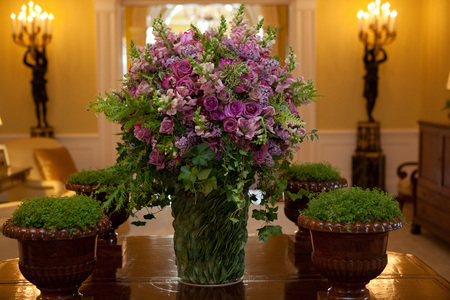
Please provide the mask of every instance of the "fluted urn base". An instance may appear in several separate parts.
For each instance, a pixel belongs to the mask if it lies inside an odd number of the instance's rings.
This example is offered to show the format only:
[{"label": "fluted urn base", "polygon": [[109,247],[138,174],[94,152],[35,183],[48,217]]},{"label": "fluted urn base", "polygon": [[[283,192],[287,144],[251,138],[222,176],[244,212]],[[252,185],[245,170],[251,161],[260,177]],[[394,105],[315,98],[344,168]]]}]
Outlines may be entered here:
[{"label": "fluted urn base", "polygon": [[369,292],[365,285],[382,273],[387,264],[387,257],[386,253],[389,231],[401,228],[402,224],[401,220],[391,221],[358,223],[345,225],[338,223],[325,222],[308,218],[301,214],[298,221],[299,225],[309,229],[311,233],[313,248],[311,259],[318,272],[328,279],[331,287],[328,291],[328,299],[337,299],[341,300],[356,299],[361,300],[370,298]]},{"label": "fluted urn base", "polygon": [[85,230],[77,229],[73,230],[67,229],[59,229],[49,230],[41,228],[27,228],[14,225],[8,220],[3,227],[3,234],[8,237],[17,239],[19,251],[19,268],[23,276],[37,287],[41,292],[40,296],[36,299],[81,299],[78,289],[81,285],[83,281],[87,279],[94,269],[96,262],[96,239],[98,234],[105,232],[111,229],[111,222],[105,215],[102,221],[99,221],[95,227],[89,227]]}]

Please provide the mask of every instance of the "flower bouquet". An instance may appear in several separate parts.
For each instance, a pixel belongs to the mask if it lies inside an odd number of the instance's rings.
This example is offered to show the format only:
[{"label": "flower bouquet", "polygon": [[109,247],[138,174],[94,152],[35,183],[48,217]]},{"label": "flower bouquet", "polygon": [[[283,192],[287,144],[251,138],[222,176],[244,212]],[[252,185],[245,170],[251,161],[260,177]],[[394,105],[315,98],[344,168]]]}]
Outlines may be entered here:
[{"label": "flower bouquet", "polygon": [[[120,91],[112,91],[90,104],[89,109],[106,114],[107,120],[121,124],[122,141],[118,146],[117,170],[122,175],[123,183],[111,190],[106,205],[127,205],[130,211],[171,205],[174,218],[174,243],[179,276],[186,281],[198,283],[221,283],[238,279],[243,275],[244,249],[247,238],[247,223],[249,207],[254,197],[248,193],[254,183],[261,194],[259,201],[262,208],[253,210],[252,216],[265,224],[258,231],[259,239],[266,241],[271,236],[281,233],[281,228],[270,223],[278,217],[276,203],[286,186],[286,182],[278,178],[277,171],[289,164],[293,151],[306,139],[317,137],[316,129],[308,131],[297,112],[297,106],[308,104],[317,96],[312,82],[290,75],[297,65],[292,48],[283,67],[277,57],[270,57],[277,29],[268,27],[263,36],[258,35],[263,24],[263,20],[251,28],[244,19],[244,8],[242,4],[231,23],[231,33],[227,35],[227,22],[222,15],[220,26],[202,33],[193,24],[186,33],[175,34],[158,18],[152,25],[157,42],[140,48],[131,42],[130,66]],[[154,214],[150,212],[143,219],[154,219]],[[137,221],[135,225],[143,225],[145,221]]]}]

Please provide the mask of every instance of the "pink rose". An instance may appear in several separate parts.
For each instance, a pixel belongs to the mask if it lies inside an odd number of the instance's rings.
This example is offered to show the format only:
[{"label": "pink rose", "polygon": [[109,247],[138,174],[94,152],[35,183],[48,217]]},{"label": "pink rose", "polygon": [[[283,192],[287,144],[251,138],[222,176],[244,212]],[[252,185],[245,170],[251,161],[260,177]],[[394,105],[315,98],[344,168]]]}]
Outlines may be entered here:
[{"label": "pink rose", "polygon": [[182,91],[178,88],[186,88],[186,91],[188,92],[183,93],[184,98],[185,97],[193,94],[192,93],[191,85],[193,82],[189,75],[187,75],[183,77],[176,82],[176,86],[178,91]]},{"label": "pink rose", "polygon": [[174,74],[177,78],[181,78],[185,76],[186,75],[191,75],[192,71],[192,67],[189,61],[187,60],[182,60],[180,61],[179,61],[170,65],[170,67],[174,73]]},{"label": "pink rose", "polygon": [[236,132],[236,131],[238,127],[238,122],[235,118],[229,117],[228,117],[224,119],[223,122],[224,131],[227,132],[232,133]]},{"label": "pink rose", "polygon": [[231,98],[230,92],[225,88],[223,89],[222,89],[218,92],[217,97],[222,101],[225,103],[228,103]]},{"label": "pink rose", "polygon": [[164,154],[159,152],[157,149],[153,149],[153,150],[149,156],[149,163],[156,166],[158,171],[159,170],[164,169]]},{"label": "pink rose", "polygon": [[159,132],[167,134],[173,134],[174,129],[174,125],[170,117],[165,117],[161,123],[160,127]]},{"label": "pink rose", "polygon": [[140,125],[135,125],[134,128],[134,134],[137,139],[144,142],[148,145],[149,145],[151,140],[152,134],[150,130],[148,128],[139,126]]},{"label": "pink rose", "polygon": [[253,163],[259,165],[260,165],[264,163],[268,154],[268,148],[267,144],[266,144],[261,147],[261,150],[257,151],[256,150],[253,154],[253,158],[254,158],[257,160]]},{"label": "pink rose", "polygon": [[260,88],[258,87],[256,87],[252,89],[249,95],[251,100],[256,101],[260,100],[262,96],[262,92]]},{"label": "pink rose", "polygon": [[275,114],[275,110],[273,106],[268,106],[263,109],[263,114],[267,116],[273,116]]}]

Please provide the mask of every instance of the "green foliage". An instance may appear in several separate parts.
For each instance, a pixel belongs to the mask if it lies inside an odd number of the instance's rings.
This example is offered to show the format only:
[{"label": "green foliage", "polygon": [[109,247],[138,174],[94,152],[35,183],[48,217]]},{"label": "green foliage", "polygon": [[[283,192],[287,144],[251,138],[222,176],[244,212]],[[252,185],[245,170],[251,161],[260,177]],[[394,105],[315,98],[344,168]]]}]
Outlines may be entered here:
[{"label": "green foliage", "polygon": [[446,103],[444,107],[442,107],[441,111],[443,111],[449,109],[450,109],[450,99],[448,99],[447,98]]},{"label": "green foliage", "polygon": [[90,197],[83,195],[76,195],[72,197],[47,197],[26,199],[13,214],[12,221],[13,225],[32,228],[32,227],[39,228],[53,229],[74,228],[78,227],[84,230],[88,227],[94,227],[97,222],[101,220],[102,209],[99,202]]},{"label": "green foliage", "polygon": [[303,182],[315,182],[335,180],[339,179],[342,177],[339,170],[337,168],[326,162],[322,162],[318,163],[304,163],[300,164],[294,163],[289,166],[289,168],[282,172],[281,177],[287,180],[293,180]]},{"label": "green foliage", "polygon": [[390,195],[378,189],[371,190],[358,187],[353,187],[349,190],[339,189],[320,193],[309,201],[307,209],[300,212],[310,218],[335,223],[340,223],[345,224],[359,222],[390,221],[398,218],[404,221],[404,218],[393,195]]},{"label": "green foliage", "polygon": [[116,185],[120,183],[121,179],[120,175],[115,172],[110,167],[105,169],[89,170],[82,170],[78,172],[71,174],[67,180],[68,182],[86,185]]}]

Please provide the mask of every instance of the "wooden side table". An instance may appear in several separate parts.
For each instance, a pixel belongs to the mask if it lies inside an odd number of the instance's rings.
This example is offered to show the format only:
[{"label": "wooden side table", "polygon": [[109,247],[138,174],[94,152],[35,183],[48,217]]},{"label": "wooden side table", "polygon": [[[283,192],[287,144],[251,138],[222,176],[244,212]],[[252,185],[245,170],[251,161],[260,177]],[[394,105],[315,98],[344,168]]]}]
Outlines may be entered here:
[{"label": "wooden side table", "polygon": [[10,167],[4,170],[0,170],[0,192],[3,192],[9,189],[19,185],[27,181],[27,176],[29,173],[31,169],[31,167],[24,168],[20,168]]}]

